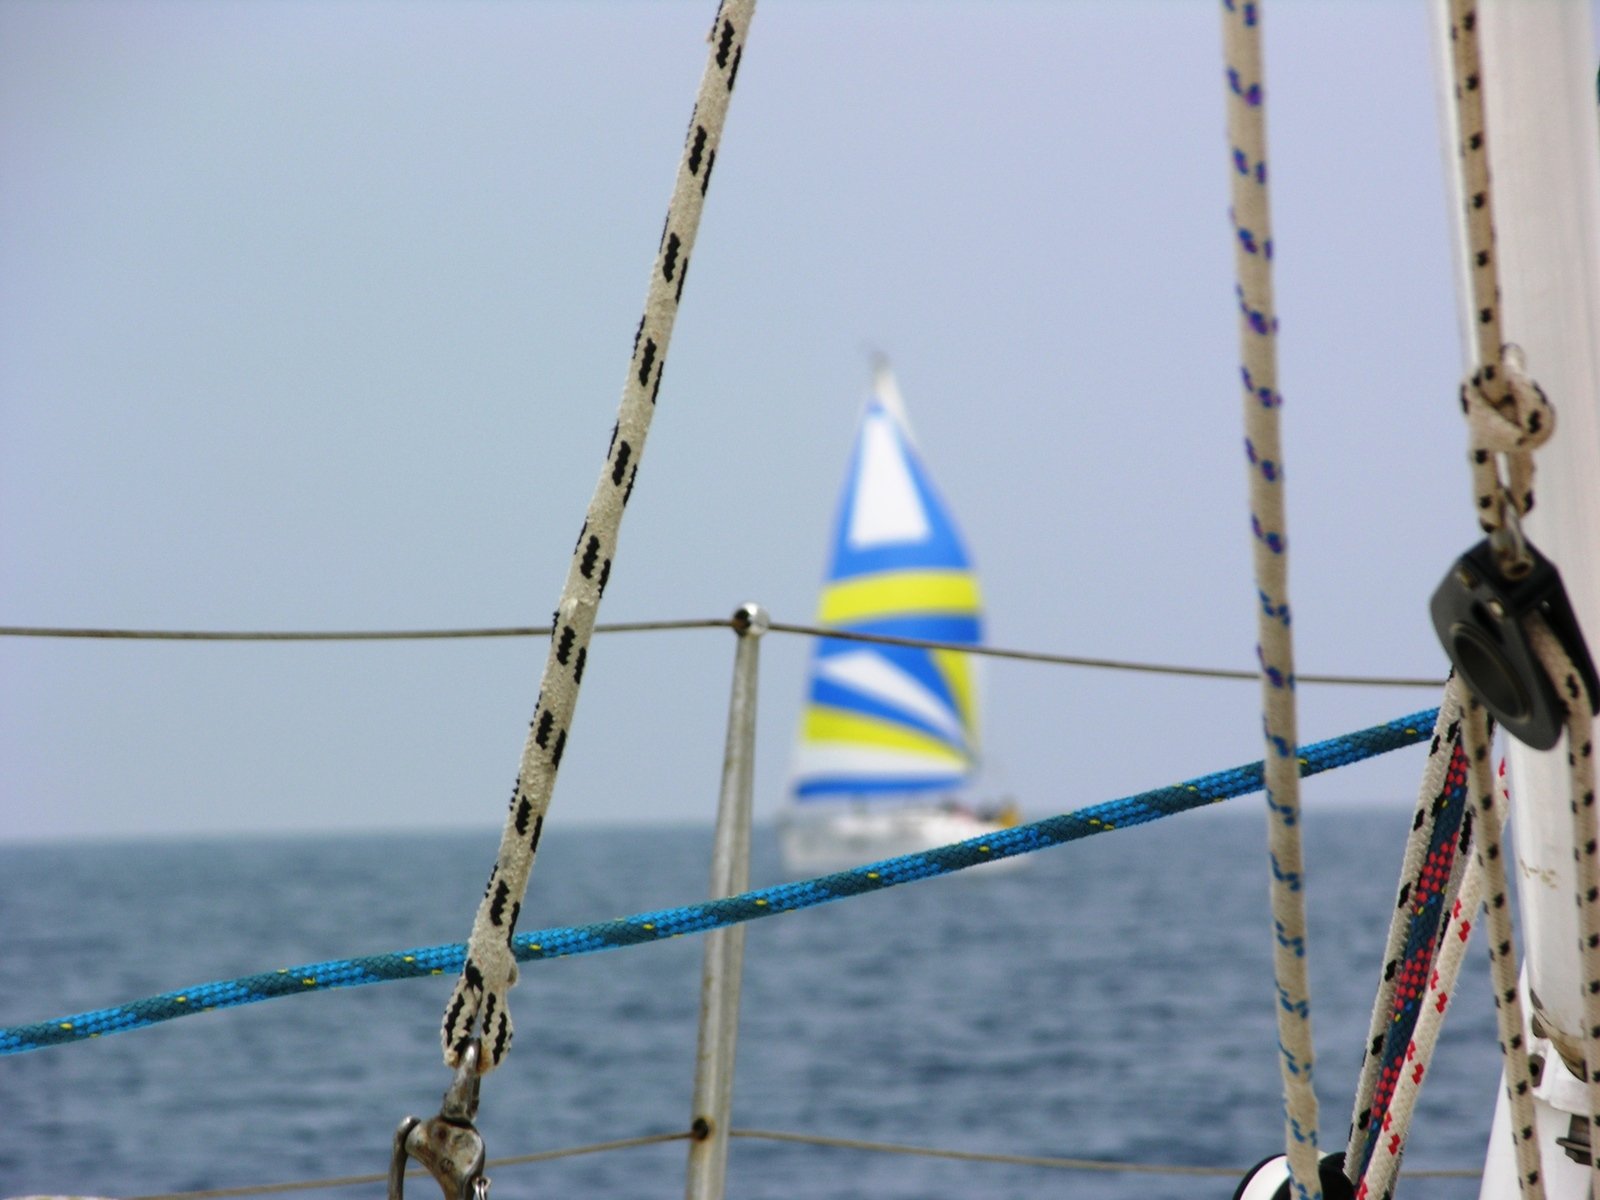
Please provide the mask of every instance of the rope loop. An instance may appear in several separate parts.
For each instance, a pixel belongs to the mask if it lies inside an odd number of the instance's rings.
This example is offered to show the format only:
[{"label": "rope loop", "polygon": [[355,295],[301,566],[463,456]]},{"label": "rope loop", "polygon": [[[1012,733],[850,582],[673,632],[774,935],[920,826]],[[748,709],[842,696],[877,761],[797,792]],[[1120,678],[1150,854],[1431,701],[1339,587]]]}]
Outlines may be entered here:
[{"label": "rope loop", "polygon": [[[1499,364],[1481,365],[1460,387],[1460,402],[1468,427],[1475,500],[1480,527],[1490,535],[1502,531],[1509,521],[1527,514],[1534,505],[1533,486],[1534,468],[1532,452],[1548,441],[1555,428],[1555,411],[1542,388],[1527,374],[1521,348],[1509,343],[1503,347]],[[1503,475],[1499,460],[1504,459]]]},{"label": "rope loop", "polygon": [[[1508,576],[1523,575],[1532,563],[1523,543],[1518,519],[1532,509],[1534,468],[1530,452],[1549,438],[1554,426],[1554,413],[1542,390],[1526,374],[1520,349],[1504,341],[1496,242],[1477,0],[1451,0],[1451,45],[1460,175],[1470,270],[1473,355],[1478,365],[1459,393],[1468,424],[1475,508],[1481,529],[1495,538],[1496,551]],[[1506,458],[1503,476],[1497,456]]]},{"label": "rope loop", "polygon": [[520,979],[510,940],[475,947],[475,955],[466,961],[443,1020],[442,1034],[449,1056],[459,1065],[481,1030],[482,1043],[489,1061],[495,1064],[503,1060],[512,1043],[515,1032],[508,1001],[509,991]]}]

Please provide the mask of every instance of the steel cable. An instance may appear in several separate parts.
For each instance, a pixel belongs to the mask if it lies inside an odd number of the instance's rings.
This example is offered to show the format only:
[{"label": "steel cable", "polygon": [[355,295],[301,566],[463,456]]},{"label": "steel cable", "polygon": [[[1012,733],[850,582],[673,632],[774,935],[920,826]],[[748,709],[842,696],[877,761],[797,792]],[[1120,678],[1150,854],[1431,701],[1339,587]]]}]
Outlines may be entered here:
[{"label": "steel cable", "polygon": [[[154,630],[28,626],[0,626],[0,637],[66,639],[219,642],[299,642],[453,640],[552,636],[552,626],[511,626],[437,629],[345,631],[242,631]],[[891,635],[846,631],[790,622],[771,622],[771,632],[932,649],[949,649],[984,657],[1098,669],[1248,681],[1259,680],[1258,671],[1114,659],[987,646],[971,646]],[[1443,678],[1300,673],[1297,683],[1373,687],[1439,688]],[[731,617],[599,623],[593,629],[595,634],[723,628],[732,628]]]},{"label": "steel cable", "polygon": [[[1238,1178],[1246,1167],[1146,1163],[1053,1156],[1020,1155],[967,1151],[769,1130],[733,1128],[729,1132],[730,1138],[793,1144],[987,1164],[1023,1166],[1075,1171],[1198,1177]],[[128,1200],[222,1200],[384,1183],[385,1174],[369,1174],[282,1183],[143,1195]],[[623,1139],[489,1160],[484,1166],[489,1170],[692,1139],[692,1131],[679,1131]],[[1408,1178],[1479,1178],[1480,1168],[1437,1168],[1407,1171]],[[426,1171],[412,1170],[407,1177],[426,1178]]]}]

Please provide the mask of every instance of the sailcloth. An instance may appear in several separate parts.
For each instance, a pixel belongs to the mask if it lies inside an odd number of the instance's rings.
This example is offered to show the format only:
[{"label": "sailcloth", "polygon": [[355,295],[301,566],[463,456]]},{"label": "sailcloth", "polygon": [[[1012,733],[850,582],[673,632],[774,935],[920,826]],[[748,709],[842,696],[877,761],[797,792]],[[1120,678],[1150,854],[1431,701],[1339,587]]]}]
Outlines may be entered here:
[{"label": "sailcloth", "polygon": [[[818,624],[828,628],[977,646],[982,632],[979,588],[962,540],[919,455],[893,378],[881,367],[859,426],[834,533],[831,564],[821,596]],[[958,787],[977,767],[978,731],[973,663],[965,653],[823,638],[813,652],[808,695],[797,748],[793,784],[795,801],[908,798]]]}]

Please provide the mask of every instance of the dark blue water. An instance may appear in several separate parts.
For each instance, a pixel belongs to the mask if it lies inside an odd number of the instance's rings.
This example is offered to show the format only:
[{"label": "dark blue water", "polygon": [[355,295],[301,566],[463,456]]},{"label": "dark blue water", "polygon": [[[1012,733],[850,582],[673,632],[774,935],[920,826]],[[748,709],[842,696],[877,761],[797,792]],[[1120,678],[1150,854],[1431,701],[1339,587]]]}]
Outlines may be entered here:
[{"label": "dark blue water", "polygon": [[[1282,1145],[1260,802],[1245,800],[1034,855],[1022,871],[929,881],[749,925],[734,1125],[995,1152],[1209,1165],[1248,1165]],[[0,1061],[0,1196],[52,1191],[126,1196],[384,1171],[397,1122],[436,1111],[446,1083],[436,1033],[449,981],[420,980],[282,999]],[[498,833],[494,834],[0,848],[0,1025],[37,1020],[284,965],[461,939],[470,923]],[[484,1083],[480,1123],[494,1157],[685,1128],[689,1118],[702,940],[681,940],[528,966],[512,998],[519,1036],[508,1064]],[[1324,1141],[1343,1141],[1408,813],[1308,812],[1313,989]],[[1231,1196],[1233,1182],[947,1162],[742,1140],[734,1141],[727,1192],[738,1198],[1062,1197],[1150,1200]],[[702,898],[708,871],[710,829],[557,830],[540,856],[522,926],[579,923]],[[1499,1069],[1482,952],[1473,954],[1423,1099],[1407,1168],[1478,1166]],[[493,1196],[675,1197],[682,1194],[684,1145],[673,1143],[497,1171]],[[1475,1182],[1410,1180],[1406,1197],[1476,1196]],[[755,882],[779,879],[771,834],[758,830]],[[381,1195],[373,1185],[326,1195]]]}]

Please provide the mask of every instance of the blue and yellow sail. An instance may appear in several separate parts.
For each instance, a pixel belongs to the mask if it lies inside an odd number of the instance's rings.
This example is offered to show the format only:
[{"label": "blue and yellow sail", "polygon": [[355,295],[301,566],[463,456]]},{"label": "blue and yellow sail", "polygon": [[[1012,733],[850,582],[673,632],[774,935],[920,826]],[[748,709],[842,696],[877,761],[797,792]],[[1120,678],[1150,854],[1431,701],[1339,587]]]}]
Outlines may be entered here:
[{"label": "blue and yellow sail", "polygon": [[[881,365],[859,426],[834,532],[832,558],[820,601],[818,624],[831,629],[931,640],[962,646],[978,645],[983,634],[980,590],[960,535],[919,454],[892,376]],[[970,779],[978,761],[978,725],[973,662],[965,653],[823,638],[815,644],[792,784],[796,801],[911,798],[952,791]]]}]

